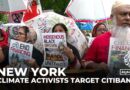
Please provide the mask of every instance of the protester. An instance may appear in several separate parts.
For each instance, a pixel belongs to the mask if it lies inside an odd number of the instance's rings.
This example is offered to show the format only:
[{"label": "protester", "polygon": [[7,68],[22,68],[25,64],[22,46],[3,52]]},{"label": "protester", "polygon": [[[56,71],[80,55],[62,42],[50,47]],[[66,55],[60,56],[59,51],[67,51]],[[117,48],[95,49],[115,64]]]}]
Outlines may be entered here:
[{"label": "protester", "polygon": [[[69,67],[72,68],[80,68],[80,62],[79,64],[80,59],[80,56],[78,51],[75,47],[68,43],[67,42],[67,46],[68,47],[64,46],[63,50],[65,54],[66,54],[69,59]],[[66,26],[65,25],[61,23],[56,23],[58,24],[54,25],[53,29],[52,27],[52,32],[65,32],[66,34],[66,38],[68,34],[68,30]]]},{"label": "protester", "polygon": [[8,35],[4,30],[0,29],[0,68],[4,66],[4,64],[2,63],[4,59],[4,54],[2,52],[3,48],[7,46],[8,44]]},{"label": "protester", "polygon": [[106,33],[101,35],[96,38],[95,39],[92,44],[88,50],[85,54],[83,58],[83,62],[85,59],[86,61],[84,65],[84,67],[89,68],[104,70],[107,70],[108,69],[107,65],[108,61],[108,56],[110,40],[110,37],[114,37],[125,41],[130,34],[129,32],[130,32],[130,5],[130,1],[128,0],[119,0],[115,2],[112,7],[111,18],[113,22],[113,29],[110,31]]},{"label": "protester", "polygon": [[2,62],[3,62],[4,58],[4,56],[1,46],[0,49],[0,68],[2,68],[4,66]]},{"label": "protester", "polygon": [[[43,56],[41,52],[39,51],[34,47],[33,46],[32,59],[30,60],[26,60],[26,63],[33,67],[40,67],[42,65],[43,61]],[[24,42],[28,42],[29,28],[25,26],[23,26],[19,28],[18,33],[16,36],[16,40]],[[4,59],[2,63],[4,63],[4,66],[8,65],[9,61],[8,63],[9,60],[8,59],[9,54],[8,56],[9,52],[9,47],[5,47],[3,51],[4,57]],[[2,61],[1,59],[0,61]]]},{"label": "protester", "polygon": [[0,29],[0,47],[3,47],[8,45],[8,35],[4,30]]},{"label": "protester", "polygon": [[97,23],[94,27],[92,31],[92,37],[95,37],[100,35],[103,34],[108,31],[106,25],[103,23]]},{"label": "protester", "polygon": [[96,37],[102,34],[103,34],[108,31],[106,25],[103,23],[97,23],[94,27],[92,31],[92,37],[87,37],[88,41],[88,47],[90,47],[92,43],[95,38]]}]

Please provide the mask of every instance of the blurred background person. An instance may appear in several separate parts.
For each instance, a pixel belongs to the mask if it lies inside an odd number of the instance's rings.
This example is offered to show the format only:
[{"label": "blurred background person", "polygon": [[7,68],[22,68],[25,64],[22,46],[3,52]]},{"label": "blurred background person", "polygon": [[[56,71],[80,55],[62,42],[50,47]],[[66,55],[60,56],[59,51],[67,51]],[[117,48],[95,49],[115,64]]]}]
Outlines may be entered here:
[{"label": "blurred background person", "polygon": [[103,23],[97,23],[94,27],[92,31],[92,37],[95,37],[100,35],[103,34],[108,31],[108,30],[105,24]]},{"label": "blurred background person", "polygon": [[95,38],[96,37],[107,32],[108,30],[105,24],[103,23],[97,23],[94,27],[92,31],[92,37],[88,37],[88,46],[89,48]]},{"label": "blurred background person", "polygon": [[[6,63],[2,60],[4,60],[3,48],[7,46],[8,46],[8,35],[4,30],[0,29],[0,68],[2,68]],[[4,63],[3,64],[3,62],[4,62]]]},{"label": "blurred background person", "polygon": [[0,29],[0,47],[3,47],[8,45],[8,35],[4,30]]}]

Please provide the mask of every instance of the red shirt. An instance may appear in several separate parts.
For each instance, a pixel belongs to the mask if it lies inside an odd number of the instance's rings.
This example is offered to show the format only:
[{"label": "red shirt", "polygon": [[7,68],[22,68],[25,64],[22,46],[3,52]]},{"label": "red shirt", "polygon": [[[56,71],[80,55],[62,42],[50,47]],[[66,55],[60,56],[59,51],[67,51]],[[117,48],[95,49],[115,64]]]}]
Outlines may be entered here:
[{"label": "red shirt", "polygon": [[92,44],[83,57],[84,60],[89,61],[93,61],[98,63],[103,62],[107,63],[108,59],[109,45],[109,44],[111,33],[109,32],[106,33],[101,35],[95,38],[93,42],[92,43]]},{"label": "red shirt", "polygon": [[0,47],[3,47],[8,45],[8,36],[7,32],[6,32],[2,30],[3,35],[4,39],[1,41],[0,42]]}]

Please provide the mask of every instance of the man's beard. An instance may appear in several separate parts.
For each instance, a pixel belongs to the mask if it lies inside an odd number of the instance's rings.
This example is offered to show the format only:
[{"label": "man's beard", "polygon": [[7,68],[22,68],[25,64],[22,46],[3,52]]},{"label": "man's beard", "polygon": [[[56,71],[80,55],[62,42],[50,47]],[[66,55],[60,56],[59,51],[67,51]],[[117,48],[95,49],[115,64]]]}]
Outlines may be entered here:
[{"label": "man's beard", "polygon": [[113,23],[115,24],[111,32],[112,36],[113,37],[117,39],[122,41],[129,40],[130,40],[130,27],[128,26],[123,27],[125,26],[117,26],[116,22]]},{"label": "man's beard", "polygon": [[113,37],[120,40],[126,40],[130,39],[130,27],[122,27],[118,26],[114,28],[113,27],[112,33],[112,37]]}]

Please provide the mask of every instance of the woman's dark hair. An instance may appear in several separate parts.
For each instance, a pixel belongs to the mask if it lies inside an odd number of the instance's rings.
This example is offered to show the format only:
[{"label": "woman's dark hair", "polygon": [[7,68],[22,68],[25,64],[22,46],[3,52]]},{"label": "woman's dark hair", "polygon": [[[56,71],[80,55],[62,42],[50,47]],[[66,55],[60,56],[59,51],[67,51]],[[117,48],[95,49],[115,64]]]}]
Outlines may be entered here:
[{"label": "woman's dark hair", "polygon": [[92,31],[92,37],[96,37],[98,35],[96,35],[98,27],[101,25],[104,25],[106,27],[104,28],[108,28],[106,26],[104,23],[97,23],[94,27]]},{"label": "woman's dark hair", "polygon": [[2,38],[4,36],[2,30],[3,29],[0,29],[0,34]]},{"label": "woman's dark hair", "polygon": [[26,35],[26,37],[29,32],[29,28],[27,26],[23,26],[19,28],[23,28],[24,32]]},{"label": "woman's dark hair", "polygon": [[68,30],[66,26],[62,23],[57,23],[57,25],[56,23],[52,29],[52,31],[53,33],[56,27],[57,26],[61,26],[65,31],[66,34]]}]

